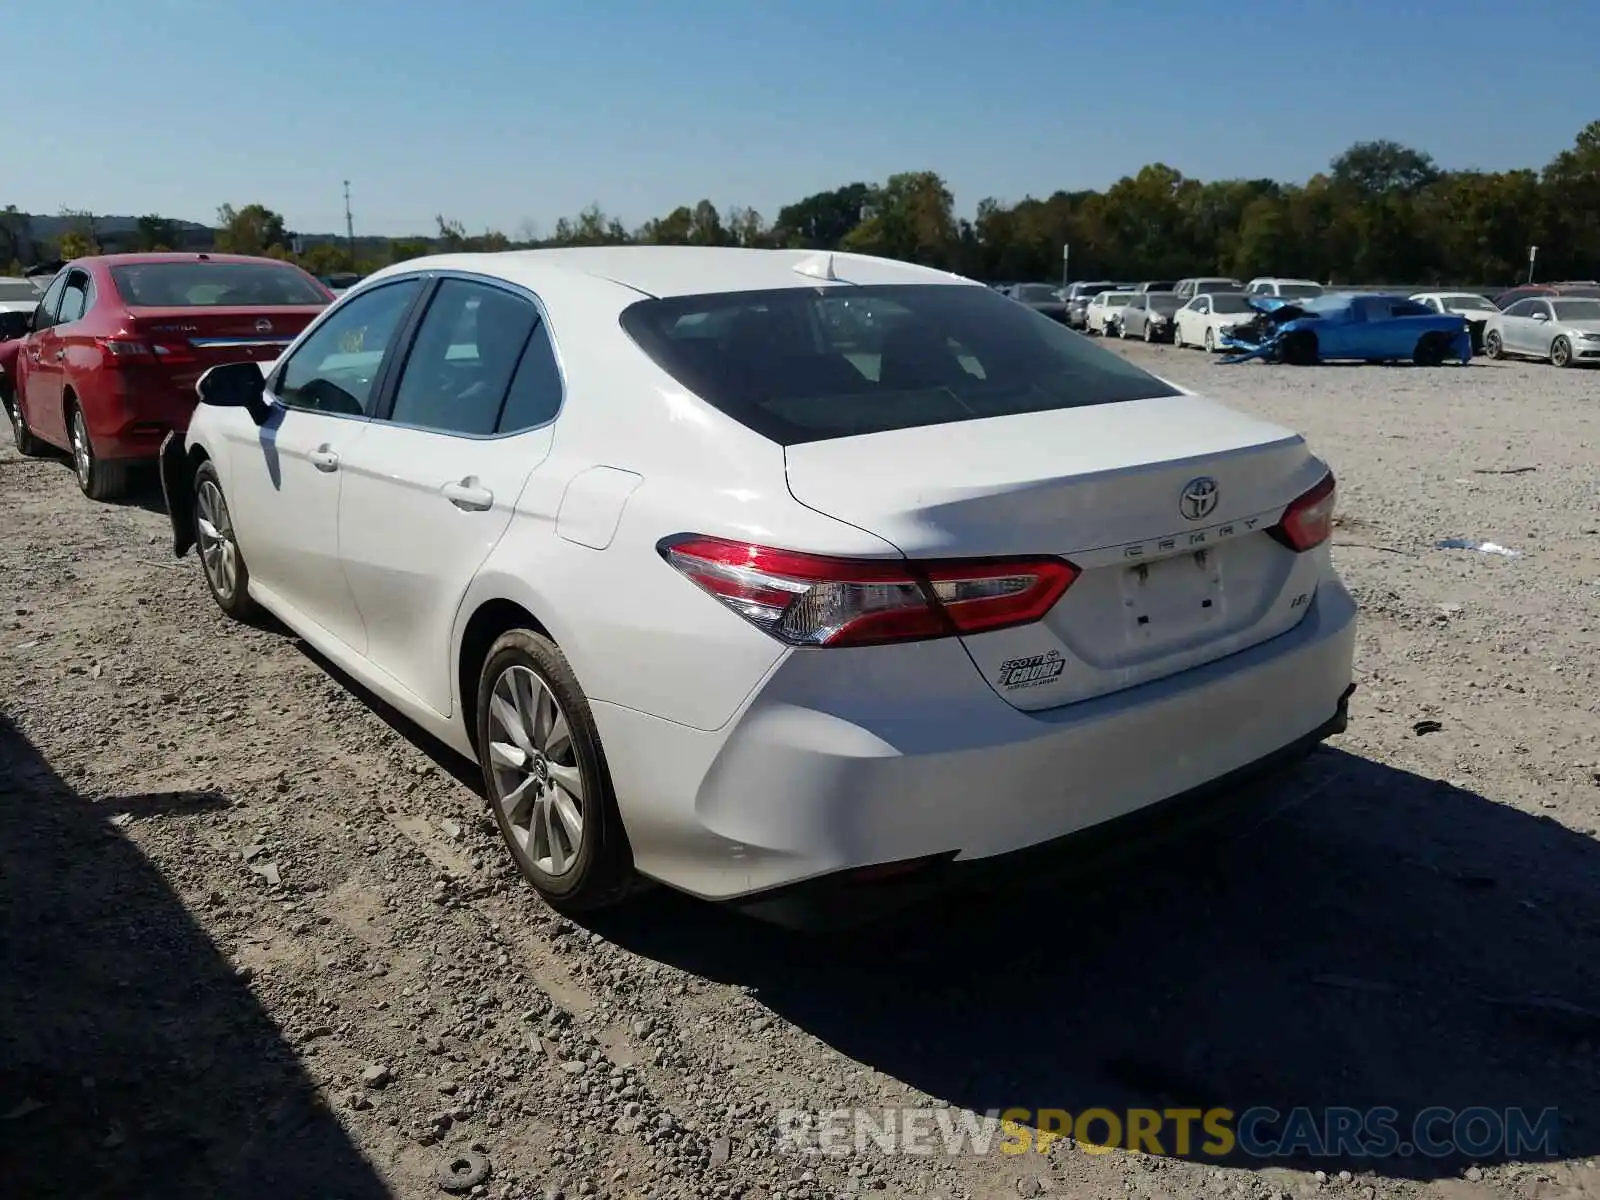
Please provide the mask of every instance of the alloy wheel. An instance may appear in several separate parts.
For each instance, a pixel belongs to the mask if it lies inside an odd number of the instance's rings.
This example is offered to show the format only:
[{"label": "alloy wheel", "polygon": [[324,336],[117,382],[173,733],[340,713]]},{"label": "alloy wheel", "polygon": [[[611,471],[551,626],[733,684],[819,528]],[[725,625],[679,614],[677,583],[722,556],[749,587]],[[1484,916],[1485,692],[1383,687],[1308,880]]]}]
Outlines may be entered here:
[{"label": "alloy wheel", "polygon": [[204,570],[213,589],[223,601],[232,600],[237,585],[238,571],[238,551],[227,506],[220,489],[211,479],[205,479],[198,489],[196,499],[196,532]]},{"label": "alloy wheel", "polygon": [[81,409],[74,409],[70,438],[75,470],[81,485],[86,491],[90,485],[93,466],[92,449]]},{"label": "alloy wheel", "polygon": [[549,686],[529,667],[514,664],[502,672],[492,688],[488,718],[493,798],[519,848],[539,871],[556,878],[572,870],[583,848],[586,784],[576,753],[567,716]]}]

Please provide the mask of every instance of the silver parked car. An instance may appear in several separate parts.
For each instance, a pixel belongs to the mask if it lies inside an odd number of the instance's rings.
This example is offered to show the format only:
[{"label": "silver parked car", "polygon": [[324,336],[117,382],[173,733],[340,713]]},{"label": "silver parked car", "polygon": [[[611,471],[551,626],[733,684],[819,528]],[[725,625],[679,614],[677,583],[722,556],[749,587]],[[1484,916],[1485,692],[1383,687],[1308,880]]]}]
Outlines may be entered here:
[{"label": "silver parked car", "polygon": [[1562,368],[1584,363],[1600,363],[1600,299],[1555,296],[1526,298],[1510,305],[1506,310],[1490,315],[1484,333],[1484,348],[1487,356],[1496,359],[1511,355],[1545,359]]},{"label": "silver parked car", "polygon": [[1118,312],[1116,325],[1118,336],[1125,338],[1141,338],[1147,343],[1171,341],[1173,333],[1174,316],[1182,303],[1172,291],[1151,291],[1138,293]]}]

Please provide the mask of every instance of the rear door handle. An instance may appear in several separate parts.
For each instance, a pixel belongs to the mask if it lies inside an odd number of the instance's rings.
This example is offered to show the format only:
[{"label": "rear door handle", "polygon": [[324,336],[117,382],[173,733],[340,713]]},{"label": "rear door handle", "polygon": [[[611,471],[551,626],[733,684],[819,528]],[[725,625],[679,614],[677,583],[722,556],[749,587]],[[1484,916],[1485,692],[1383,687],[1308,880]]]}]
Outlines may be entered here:
[{"label": "rear door handle", "polygon": [[339,463],[339,456],[325,443],[309,453],[309,459],[318,470],[325,472],[332,472],[337,470]]},{"label": "rear door handle", "polygon": [[66,357],[64,349],[56,352],[54,357],[56,361],[62,361]]},{"label": "rear door handle", "polygon": [[447,482],[441,487],[442,494],[459,509],[466,511],[485,511],[491,508],[493,503],[493,492],[480,486],[475,476],[469,476],[458,482]]}]

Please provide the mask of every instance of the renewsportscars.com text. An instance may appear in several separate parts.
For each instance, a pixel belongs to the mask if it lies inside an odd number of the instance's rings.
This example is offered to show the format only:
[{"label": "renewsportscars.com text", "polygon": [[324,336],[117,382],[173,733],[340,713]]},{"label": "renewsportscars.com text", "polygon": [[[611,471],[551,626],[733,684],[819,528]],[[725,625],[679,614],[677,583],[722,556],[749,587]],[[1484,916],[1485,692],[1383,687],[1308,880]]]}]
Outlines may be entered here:
[{"label": "renewsportscars.com text", "polygon": [[1558,1155],[1559,1112],[1555,1109],[1426,1107],[1407,1120],[1394,1108],[1311,1107],[1226,1109],[1197,1107],[1157,1109],[1006,1109],[980,1114],[955,1108],[847,1109],[817,1112],[782,1110],[775,1133],[781,1151],[842,1157],[867,1154],[966,1155],[1048,1153],[1056,1144],[1069,1141],[1088,1154],[1120,1149],[1176,1157],[1339,1158],[1474,1157],[1550,1158]]}]

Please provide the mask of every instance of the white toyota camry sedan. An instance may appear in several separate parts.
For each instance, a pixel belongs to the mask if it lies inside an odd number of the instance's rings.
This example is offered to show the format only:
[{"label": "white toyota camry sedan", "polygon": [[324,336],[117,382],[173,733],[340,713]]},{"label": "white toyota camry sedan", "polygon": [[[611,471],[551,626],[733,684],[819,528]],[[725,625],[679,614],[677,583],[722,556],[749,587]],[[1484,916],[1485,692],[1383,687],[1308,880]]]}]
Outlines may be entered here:
[{"label": "white toyota camry sedan", "polygon": [[1129,840],[1224,802],[1245,776],[1295,757],[1346,725],[1356,609],[1329,563],[1334,477],[1299,435],[1171,385],[982,284],[926,268],[851,254],[675,247],[606,247],[442,256],[405,262],[366,279],[322,313],[275,363],[214,367],[188,430],[169,437],[161,465],[178,555],[196,546],[208,588],[225,613],[243,618],[259,605],[424,730],[480,763],[487,799],[518,867],[557,908],[595,908],[649,879],[780,919],[1033,861],[1033,850]]}]

